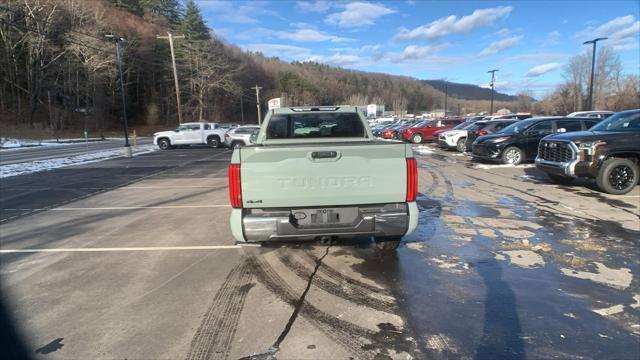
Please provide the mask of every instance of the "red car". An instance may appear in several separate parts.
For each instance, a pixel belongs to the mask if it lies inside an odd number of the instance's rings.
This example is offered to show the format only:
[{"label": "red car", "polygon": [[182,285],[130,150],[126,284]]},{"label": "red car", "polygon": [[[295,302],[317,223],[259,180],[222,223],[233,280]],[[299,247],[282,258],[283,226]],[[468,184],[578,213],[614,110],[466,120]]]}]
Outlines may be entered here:
[{"label": "red car", "polygon": [[430,140],[437,139],[437,134],[435,134],[437,131],[450,129],[458,125],[464,121],[463,119],[438,119],[427,122],[424,126],[419,127],[415,127],[407,129],[402,133],[403,140],[409,141],[415,143],[421,143],[426,140]]},{"label": "red car", "polygon": [[385,130],[382,131],[382,136],[380,136],[384,139],[393,139],[396,130],[393,128]]}]

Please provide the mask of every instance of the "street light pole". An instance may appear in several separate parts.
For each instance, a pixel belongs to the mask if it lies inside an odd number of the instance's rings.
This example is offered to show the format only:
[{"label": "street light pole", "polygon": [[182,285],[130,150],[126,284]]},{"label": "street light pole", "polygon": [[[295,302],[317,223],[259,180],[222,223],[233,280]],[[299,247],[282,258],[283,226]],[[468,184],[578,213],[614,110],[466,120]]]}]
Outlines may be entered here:
[{"label": "street light pole", "polygon": [[494,69],[487,72],[492,74],[492,78],[490,86],[491,86],[491,96],[490,115],[494,114],[493,113],[493,110],[494,94],[495,73],[495,72],[499,71],[499,69]]},{"label": "street light pole", "polygon": [[113,35],[104,35],[108,38],[112,38],[116,45],[116,53],[120,83],[122,102],[123,122],[123,126],[125,141],[125,156],[131,157],[131,150],[130,145],[128,139],[128,129],[126,109],[126,104],[124,84],[124,80],[122,70],[121,58],[120,53],[120,42],[126,42],[126,39]]},{"label": "street light pole", "polygon": [[595,66],[596,50],[596,45],[598,41],[609,39],[606,37],[601,38],[597,38],[589,41],[585,41],[582,45],[593,44],[592,53],[591,71],[590,78],[589,92],[587,104],[587,111],[593,110],[592,105],[593,107],[593,97],[594,75]]}]

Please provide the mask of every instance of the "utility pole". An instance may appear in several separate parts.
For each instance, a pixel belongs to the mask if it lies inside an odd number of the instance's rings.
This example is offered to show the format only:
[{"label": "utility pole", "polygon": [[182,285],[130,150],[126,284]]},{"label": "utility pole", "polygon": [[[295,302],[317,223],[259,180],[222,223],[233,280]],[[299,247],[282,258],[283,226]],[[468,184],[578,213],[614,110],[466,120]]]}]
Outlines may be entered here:
[{"label": "utility pole", "polygon": [[490,114],[488,115],[492,115],[493,113],[494,92],[495,76],[495,72],[499,71],[499,69],[494,69],[487,72],[492,74],[492,78],[490,86],[491,88],[491,97]]},{"label": "utility pole", "polygon": [[240,101],[241,119],[241,124],[244,125],[244,117],[243,104],[243,100],[244,94],[241,93],[240,96]]},{"label": "utility pole", "polygon": [[258,125],[261,125],[261,110],[260,105],[259,90],[263,88],[261,87],[260,87],[256,84],[257,85],[253,88],[251,88],[256,90],[256,95],[258,118]]},{"label": "utility pole", "polygon": [[177,107],[178,121],[180,125],[182,122],[181,109],[181,105],[179,87],[177,72],[175,58],[174,48],[173,43],[173,39],[184,39],[184,36],[173,36],[172,33],[168,32],[168,36],[157,36],[158,39],[168,39],[169,41],[171,55],[175,87],[176,95]]},{"label": "utility pole", "polygon": [[124,80],[122,70],[121,58],[120,53],[120,43],[126,42],[126,39],[112,34],[104,36],[111,39],[116,43],[116,53],[120,83],[122,99],[123,125],[124,134],[125,140],[124,151],[126,157],[131,157],[132,154],[128,139],[128,129],[126,109],[126,104],[124,84]]},{"label": "utility pole", "polygon": [[606,36],[601,38],[597,38],[589,41],[585,41],[582,45],[593,44],[592,53],[591,71],[590,78],[589,92],[587,106],[587,111],[593,110],[592,106],[593,104],[593,95],[594,77],[594,73],[596,53],[596,46],[597,42],[608,39]]},{"label": "utility pole", "polygon": [[448,83],[446,79],[445,81],[445,93],[444,110],[444,116],[446,119],[447,115],[447,111],[448,93]]}]

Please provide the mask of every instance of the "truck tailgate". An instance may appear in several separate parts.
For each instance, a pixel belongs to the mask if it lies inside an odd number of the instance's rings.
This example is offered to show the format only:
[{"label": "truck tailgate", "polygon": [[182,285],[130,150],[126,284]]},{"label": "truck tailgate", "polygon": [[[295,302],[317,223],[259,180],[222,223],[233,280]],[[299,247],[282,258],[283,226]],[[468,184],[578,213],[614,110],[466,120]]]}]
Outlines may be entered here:
[{"label": "truck tailgate", "polygon": [[407,145],[400,143],[381,143],[339,144],[244,147],[240,149],[241,181],[243,208],[336,206],[342,205],[396,203],[405,202],[407,181],[406,162]]}]

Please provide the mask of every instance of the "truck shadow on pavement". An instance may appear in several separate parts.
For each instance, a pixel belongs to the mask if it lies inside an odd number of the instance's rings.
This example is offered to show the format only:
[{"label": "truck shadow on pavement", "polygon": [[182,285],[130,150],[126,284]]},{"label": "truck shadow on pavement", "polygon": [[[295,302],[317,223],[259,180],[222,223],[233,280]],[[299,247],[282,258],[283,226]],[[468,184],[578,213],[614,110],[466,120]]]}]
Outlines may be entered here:
[{"label": "truck shadow on pavement", "polygon": [[514,291],[507,282],[503,280],[501,264],[492,258],[476,263],[477,273],[482,277],[486,290],[486,295],[484,303],[485,309],[483,334],[476,353],[476,359],[525,359],[525,354],[521,327],[517,311],[517,306]]}]

